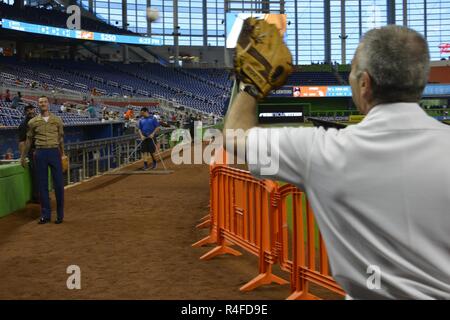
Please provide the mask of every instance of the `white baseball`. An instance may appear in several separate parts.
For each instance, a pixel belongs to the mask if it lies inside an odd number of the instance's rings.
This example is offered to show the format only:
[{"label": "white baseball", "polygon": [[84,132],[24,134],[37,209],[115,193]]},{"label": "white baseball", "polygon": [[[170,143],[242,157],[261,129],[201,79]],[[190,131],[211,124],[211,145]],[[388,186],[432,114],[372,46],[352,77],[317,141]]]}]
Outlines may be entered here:
[{"label": "white baseball", "polygon": [[147,9],[147,19],[152,22],[155,21],[159,18],[159,13],[158,9],[149,7]]}]

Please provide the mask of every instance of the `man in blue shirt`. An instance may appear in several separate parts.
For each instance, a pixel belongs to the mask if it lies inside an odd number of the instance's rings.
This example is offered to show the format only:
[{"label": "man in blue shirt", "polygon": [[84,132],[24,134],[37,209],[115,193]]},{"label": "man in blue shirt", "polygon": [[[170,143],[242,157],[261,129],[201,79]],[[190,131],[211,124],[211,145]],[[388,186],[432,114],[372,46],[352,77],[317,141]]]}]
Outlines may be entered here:
[{"label": "man in blue shirt", "polygon": [[148,108],[144,107],[141,110],[141,118],[139,122],[139,131],[140,137],[142,141],[141,148],[142,157],[144,161],[144,165],[143,170],[148,170],[148,162],[151,155],[152,161],[152,165],[151,169],[156,169],[156,161],[154,155],[156,150],[155,139],[156,135],[160,130],[158,121],[152,116],[150,116]]},{"label": "man in blue shirt", "polygon": [[92,103],[88,106],[87,110],[88,114],[89,112],[90,118],[96,118],[97,116],[95,108],[93,104]]}]

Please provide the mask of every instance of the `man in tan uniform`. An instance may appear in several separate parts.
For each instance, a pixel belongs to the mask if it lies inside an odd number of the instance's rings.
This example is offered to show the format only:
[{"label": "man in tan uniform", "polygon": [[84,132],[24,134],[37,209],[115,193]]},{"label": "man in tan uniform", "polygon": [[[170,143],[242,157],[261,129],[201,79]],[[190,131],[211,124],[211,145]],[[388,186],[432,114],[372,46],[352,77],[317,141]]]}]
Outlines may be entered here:
[{"label": "man in tan uniform", "polygon": [[63,123],[60,118],[49,112],[49,102],[47,96],[41,96],[38,101],[40,112],[38,116],[29,121],[28,126],[26,146],[22,152],[21,159],[22,165],[26,164],[25,157],[33,141],[36,149],[35,154],[35,161],[41,207],[41,217],[38,224],[45,224],[50,222],[51,215],[51,211],[48,186],[48,167],[50,167],[57,204],[57,217],[56,224],[62,223],[64,216],[64,189],[63,174],[61,158],[64,154],[63,127]]}]

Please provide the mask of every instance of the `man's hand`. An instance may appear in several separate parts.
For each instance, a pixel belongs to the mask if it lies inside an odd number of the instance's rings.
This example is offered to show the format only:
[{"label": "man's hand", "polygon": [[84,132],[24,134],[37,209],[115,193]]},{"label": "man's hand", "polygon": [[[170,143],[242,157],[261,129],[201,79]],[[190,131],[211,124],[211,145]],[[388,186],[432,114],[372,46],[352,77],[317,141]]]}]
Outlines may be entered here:
[{"label": "man's hand", "polygon": [[68,157],[63,154],[61,158],[62,169],[63,173],[67,172],[68,168],[69,168]]},{"label": "man's hand", "polygon": [[27,159],[23,157],[21,157],[20,162],[22,166],[22,167],[26,168],[28,164],[27,163]]}]

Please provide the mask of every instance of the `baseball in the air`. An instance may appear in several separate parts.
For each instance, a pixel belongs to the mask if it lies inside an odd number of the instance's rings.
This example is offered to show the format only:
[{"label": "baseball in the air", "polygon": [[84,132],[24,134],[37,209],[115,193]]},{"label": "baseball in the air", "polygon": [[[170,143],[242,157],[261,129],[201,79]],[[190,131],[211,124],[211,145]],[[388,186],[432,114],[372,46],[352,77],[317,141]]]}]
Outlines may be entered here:
[{"label": "baseball in the air", "polygon": [[159,17],[159,13],[158,9],[149,7],[147,9],[147,19],[151,22],[156,21]]}]

